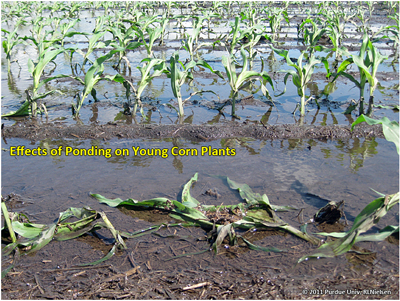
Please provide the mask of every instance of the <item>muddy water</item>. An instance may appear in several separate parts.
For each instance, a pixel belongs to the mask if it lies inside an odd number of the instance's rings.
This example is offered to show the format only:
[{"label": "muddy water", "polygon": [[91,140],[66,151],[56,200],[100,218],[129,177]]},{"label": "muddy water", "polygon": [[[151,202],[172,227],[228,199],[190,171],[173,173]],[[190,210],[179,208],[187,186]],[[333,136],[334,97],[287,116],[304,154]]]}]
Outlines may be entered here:
[{"label": "muddy water", "polygon": [[[137,231],[162,222],[173,222],[168,216],[150,213],[146,211],[133,213],[99,204],[89,193],[98,193],[110,198],[131,198],[142,200],[158,197],[178,198],[183,184],[187,182],[194,173],[199,172],[199,179],[191,191],[192,196],[204,204],[235,204],[241,201],[238,193],[230,190],[223,182],[211,175],[224,175],[240,183],[247,183],[255,192],[267,194],[272,204],[289,205],[305,209],[297,219],[298,211],[279,214],[282,219],[296,227],[313,216],[317,209],[325,205],[329,201],[345,201],[344,210],[350,226],[358,213],[377,196],[370,188],[386,194],[399,191],[398,158],[393,145],[382,139],[358,139],[334,142],[307,140],[267,141],[229,139],[195,144],[179,139],[151,140],[112,140],[107,142],[66,139],[62,140],[45,140],[33,145],[24,140],[10,139],[1,145],[9,151],[2,151],[2,196],[14,193],[21,195],[23,203],[18,210],[24,212],[37,223],[48,223],[58,217],[58,213],[70,207],[88,206],[105,212],[115,227],[120,230]],[[132,253],[135,263],[145,271],[161,270],[168,277],[190,269],[204,274],[238,272],[266,273],[270,277],[290,277],[294,279],[315,279],[323,276],[332,279],[344,273],[361,276],[373,270],[392,275],[398,273],[398,243],[378,242],[357,244],[362,248],[376,254],[371,258],[356,259],[352,254],[332,259],[322,259],[295,266],[296,260],[316,248],[299,239],[287,234],[268,232],[247,234],[253,242],[261,246],[273,246],[288,252],[285,253],[267,253],[240,248],[224,249],[218,257],[209,252],[194,256],[168,260],[177,255],[202,251],[210,246],[204,241],[205,233],[202,229],[171,228],[159,231],[161,235],[178,234],[176,238],[164,238],[153,235],[127,240],[128,252]],[[15,270],[28,269],[41,273],[47,269],[66,268],[76,264],[93,261],[107,254],[112,242],[110,233],[100,230],[98,238],[87,236],[71,241],[53,242],[33,256],[23,257]],[[60,146],[81,149],[98,148],[129,150],[129,155],[106,158],[102,156],[90,157],[68,155],[27,157],[10,155],[10,147],[19,145],[28,148],[55,149]],[[372,229],[371,234],[387,225],[398,225],[397,206]],[[201,156],[202,147],[235,150],[235,156]],[[143,149],[167,149],[167,156],[135,156],[132,147]],[[127,255],[120,254],[106,262],[118,267],[121,272],[127,270],[130,265]],[[192,156],[171,156],[172,148],[199,151]],[[218,191],[217,197],[204,194],[209,189]],[[310,224],[308,231],[317,232],[317,228]]]},{"label": "muddy water", "polygon": [[[243,102],[237,105],[237,113],[243,120],[260,121],[271,124],[295,123],[297,118],[291,114],[299,101],[296,87],[289,83],[285,94],[280,95],[285,87],[283,80],[284,74],[276,71],[288,69],[283,58],[274,54],[268,44],[260,43],[256,48],[259,53],[254,63],[254,70],[261,70],[261,58],[265,64],[265,69],[273,78],[275,92],[267,85],[274,101],[273,105],[259,90],[255,85],[251,90],[242,91],[238,94],[240,99],[254,94],[255,100],[251,102]],[[313,102],[309,103],[305,123],[322,124],[349,124],[353,121],[343,114],[353,99],[358,100],[360,91],[346,78],[339,78],[331,91],[327,90],[329,81],[325,79],[326,71],[321,63],[314,71],[314,81],[308,85],[307,94],[318,99],[320,108]],[[185,104],[186,123],[199,124],[214,122],[218,115],[216,108],[229,99],[231,90],[227,81],[210,75],[209,71],[200,73],[196,69],[193,85],[183,85],[182,94],[185,99],[194,91],[193,87],[214,92],[195,96]],[[21,69],[13,63],[11,73],[7,74],[5,56],[2,54],[2,110],[6,113],[17,109],[25,99],[24,89],[30,89],[32,82],[27,63],[29,58],[37,57],[36,48],[26,45],[16,45],[13,57],[19,61]],[[123,106],[126,101],[125,90],[120,84],[101,81],[95,86],[100,103],[93,104],[90,96],[86,101],[80,113],[81,121],[88,125],[95,122],[105,123],[113,121],[130,119],[122,114]],[[379,86],[375,94],[375,104],[383,107],[374,109],[374,118],[387,117],[391,120],[398,120],[398,113],[384,107],[398,104],[398,64],[394,59],[396,50],[391,43],[380,42],[375,45],[382,54],[390,58],[378,67]],[[148,121],[138,119],[138,122],[169,123],[177,122],[177,113],[167,105],[177,106],[170,87],[170,80],[164,77],[153,80],[143,93]],[[82,86],[76,81],[51,81],[45,89],[56,89],[65,94],[54,94],[44,99],[50,111],[50,120],[62,117],[67,125],[76,123],[71,117],[71,103],[76,101],[73,96],[82,91]],[[288,48],[290,57],[298,58],[304,46],[297,36],[297,23],[308,14],[298,14],[299,8],[291,5],[289,12],[291,23],[283,25],[278,35],[278,47]],[[188,57],[187,51],[180,49],[184,31],[178,26],[176,21],[171,21],[167,29],[164,47],[155,46],[154,56],[167,60],[175,51],[179,51],[180,59],[184,62]],[[136,84],[140,78],[140,72],[136,68],[147,54],[143,48],[127,52],[127,57],[132,67],[132,73],[128,75],[126,68],[119,72],[129,78]],[[89,32],[94,29],[96,17],[104,15],[104,10],[82,10],[75,30]],[[206,47],[200,49],[198,53],[200,57],[210,63],[215,70],[225,72],[220,58],[228,53],[220,49],[215,50]],[[229,23],[234,20],[230,17],[221,20],[213,19],[210,25],[215,33],[201,36],[201,40],[212,42],[220,35],[231,31]],[[53,74],[74,74],[73,64],[82,64],[82,58],[78,55],[74,55],[71,66],[68,55],[59,55],[56,59],[57,68]],[[361,34],[355,31],[355,26],[347,22],[344,33],[348,36],[343,43],[347,47],[360,47]],[[390,20],[382,17],[377,5],[369,23],[374,32],[381,26],[386,26]],[[66,45],[75,46],[85,51],[88,46],[87,39],[83,36],[77,35],[66,39]],[[105,63],[105,74],[115,75],[116,71],[111,67],[118,62],[114,59]],[[99,49],[89,56],[93,60],[111,49]],[[188,35],[192,30],[192,20],[182,22]],[[19,36],[29,35],[30,26],[21,26]],[[1,27],[10,31],[15,24],[11,21]],[[223,111],[229,119],[231,107],[227,105]],[[15,124],[15,119],[5,119],[5,125]],[[112,39],[112,35],[106,32],[104,40]],[[350,72],[358,72],[357,67],[353,66]],[[78,70],[77,75],[83,77],[85,73]],[[320,57],[326,57],[326,53],[316,53]],[[358,48],[349,52],[357,55]],[[333,60],[329,58],[331,66]]]}]

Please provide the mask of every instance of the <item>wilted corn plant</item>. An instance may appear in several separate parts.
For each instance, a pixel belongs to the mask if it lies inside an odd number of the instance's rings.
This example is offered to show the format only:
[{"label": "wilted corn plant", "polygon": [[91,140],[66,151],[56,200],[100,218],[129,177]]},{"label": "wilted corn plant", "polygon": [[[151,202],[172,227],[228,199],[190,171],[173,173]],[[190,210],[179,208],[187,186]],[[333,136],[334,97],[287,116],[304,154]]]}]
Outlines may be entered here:
[{"label": "wilted corn plant", "polygon": [[[6,228],[9,232],[13,241],[2,249],[2,260],[6,259],[11,253],[15,252],[10,266],[2,271],[1,277],[3,278],[16,264],[20,252],[27,254],[37,251],[49,244],[52,240],[63,241],[76,238],[85,234],[91,232],[104,228],[109,230],[115,240],[114,245],[106,256],[101,259],[94,262],[82,264],[80,266],[96,265],[108,259],[113,256],[118,248],[123,249],[127,248],[123,238],[141,236],[134,233],[129,233],[116,230],[107,217],[104,212],[100,212],[86,207],[82,208],[76,208],[72,207],[60,213],[58,218],[52,223],[48,224],[39,224],[31,223],[25,214],[8,211],[2,197],[1,208],[6,221]],[[71,218],[79,219],[72,222],[67,221]],[[14,233],[19,235],[18,239]]]},{"label": "wilted corn plant", "polygon": [[[285,86],[283,93],[279,95],[282,95],[286,90],[286,86],[289,76],[293,76],[292,77],[293,84],[297,87],[297,94],[301,97],[300,108],[300,114],[302,117],[305,116],[305,111],[306,99],[305,90],[308,83],[311,79],[314,69],[315,65],[321,63],[321,60],[316,59],[314,55],[310,56],[307,63],[303,67],[303,57],[305,53],[303,51],[295,64],[289,57],[289,52],[286,50],[280,50],[275,48],[271,46],[274,51],[279,55],[285,58],[288,66],[296,68],[293,70],[281,70],[278,72],[285,72],[284,82]],[[297,110],[298,106],[297,104],[294,112]]]},{"label": "wilted corn plant", "polygon": [[[364,91],[366,83],[368,82],[370,90],[369,107],[367,113],[368,116],[372,111],[373,99],[373,94],[378,82],[377,73],[378,68],[381,63],[389,57],[385,56],[382,56],[377,49],[372,43],[369,38],[367,33],[364,33],[363,40],[360,50],[358,55],[353,55],[342,62],[338,69],[338,71],[334,78],[332,82],[340,76],[344,76],[354,83],[360,90],[360,96],[359,103],[360,107],[359,112],[360,115],[364,113],[364,108],[363,104],[364,100]],[[349,73],[345,71],[353,62],[358,68],[360,76],[360,80],[358,81]],[[348,114],[352,111],[347,110]]]},{"label": "wilted corn plant", "polygon": [[272,81],[268,73],[264,72],[259,72],[248,70],[248,59],[245,52],[244,48],[242,47],[240,52],[242,57],[242,70],[238,75],[236,72],[236,63],[233,56],[222,56],[222,64],[224,65],[231,89],[232,116],[237,117],[235,113],[235,104],[240,90],[246,87],[250,84],[252,80],[256,79],[260,79],[262,93],[271,100],[271,98],[268,91],[265,85],[268,81],[273,89],[274,89]]},{"label": "wilted corn plant", "polygon": [[[208,231],[211,247],[217,254],[219,248],[226,237],[229,237],[229,245],[237,245],[240,238],[250,249],[271,252],[285,252],[274,247],[264,248],[251,243],[238,233],[234,229],[255,230],[259,231],[271,229],[282,230],[295,235],[315,245],[321,243],[318,239],[288,224],[278,217],[276,211],[285,211],[297,209],[290,206],[282,206],[272,205],[269,200],[266,194],[262,195],[253,192],[251,188],[246,184],[238,183],[226,177],[218,177],[226,181],[230,188],[239,192],[241,199],[246,202],[235,205],[218,206],[210,205],[203,205],[190,194],[190,188],[193,183],[197,181],[198,174],[196,173],[184,186],[182,192],[182,196],[180,201],[163,198],[157,198],[141,201],[130,199],[125,200],[119,199],[110,199],[98,194],[92,194],[100,203],[104,203],[112,207],[123,206],[129,209],[158,209],[169,212],[170,217],[182,222],[182,226],[199,226]],[[155,226],[141,232],[148,235],[161,227]],[[209,251],[208,247],[205,251]]]}]

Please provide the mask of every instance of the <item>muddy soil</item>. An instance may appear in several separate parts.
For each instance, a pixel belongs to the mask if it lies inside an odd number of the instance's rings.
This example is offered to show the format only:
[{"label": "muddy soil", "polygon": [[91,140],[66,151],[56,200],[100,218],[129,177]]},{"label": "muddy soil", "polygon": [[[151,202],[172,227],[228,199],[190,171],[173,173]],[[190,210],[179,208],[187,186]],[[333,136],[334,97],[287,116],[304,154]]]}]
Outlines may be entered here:
[{"label": "muddy soil", "polygon": [[155,125],[151,124],[143,125],[128,125],[110,122],[103,125],[82,125],[66,126],[62,124],[38,124],[34,121],[24,121],[11,126],[2,126],[2,135],[4,139],[11,138],[23,138],[35,142],[47,138],[68,138],[91,139],[99,139],[108,140],[115,137],[132,139],[139,138],[155,139],[180,137],[192,141],[209,141],[224,138],[234,138],[249,137],[263,140],[286,139],[299,139],[303,138],[312,139],[332,139],[372,137],[384,138],[381,125],[372,126],[361,124],[356,126],[352,132],[350,126],[338,125],[327,126],[305,125],[301,126],[288,124],[280,125],[267,125],[258,123],[238,122],[229,122],[225,124],[209,125]]},{"label": "muddy soil", "polygon": [[[249,238],[256,243],[278,244],[286,247],[286,253],[268,253],[250,250],[243,246],[229,248],[215,256],[211,251],[170,260],[173,256],[200,252],[210,247],[204,240],[205,231],[198,228],[181,228],[162,231],[161,237],[150,235],[142,239],[126,240],[128,250],[119,252],[112,258],[97,266],[79,267],[80,263],[91,262],[106,255],[111,248],[112,243],[107,232],[100,232],[98,236],[88,235],[74,240],[50,244],[35,254],[20,257],[15,267],[2,281],[2,299],[239,299],[399,299],[398,263],[393,261],[398,257],[398,236],[390,237],[390,242],[381,247],[378,252],[366,254],[350,253],[333,260],[318,260],[296,264],[300,256],[316,250],[314,246],[293,236],[281,233],[250,234]],[[233,137],[249,137],[265,140],[287,139],[292,138],[335,139],[362,137],[383,137],[381,126],[358,125],[352,132],[349,126],[276,125],[248,124],[238,121],[215,125],[130,125],[115,123],[87,126],[66,126],[62,124],[38,124],[31,120],[3,127],[2,132],[3,139],[12,138],[22,138],[35,142],[46,138],[83,139],[142,138],[153,139],[180,137],[196,142],[201,142]],[[132,216],[128,216],[123,209],[110,208],[106,212],[124,213],[122,225],[132,223]],[[9,201],[20,207],[24,197],[10,195]],[[162,214],[158,219],[149,222],[165,222],[171,219]],[[367,252],[372,249],[366,242],[358,252]],[[185,239],[164,238],[169,234],[173,234]],[[328,231],[343,231],[342,225],[338,224],[341,228],[334,227]],[[313,228],[309,231],[316,232],[329,230]],[[145,211],[147,215],[157,218],[157,214]],[[139,213],[141,219],[147,219]]]}]

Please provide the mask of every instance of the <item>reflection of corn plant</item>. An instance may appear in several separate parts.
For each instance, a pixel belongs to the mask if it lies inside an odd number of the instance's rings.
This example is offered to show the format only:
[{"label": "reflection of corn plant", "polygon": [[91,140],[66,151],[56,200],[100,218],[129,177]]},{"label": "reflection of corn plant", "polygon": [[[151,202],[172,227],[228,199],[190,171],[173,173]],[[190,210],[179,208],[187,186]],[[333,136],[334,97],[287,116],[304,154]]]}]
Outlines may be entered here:
[{"label": "reflection of corn plant", "polygon": [[4,29],[1,29],[1,31],[8,35],[6,37],[5,39],[3,38],[2,44],[4,52],[6,55],[8,70],[8,72],[10,72],[11,62],[11,53],[13,48],[17,45],[23,43],[21,37],[18,37],[17,31],[20,24],[24,23],[25,22],[21,19],[19,20],[18,20],[13,31],[11,32],[8,31]]},{"label": "reflection of corn plant", "polygon": [[[380,54],[378,50],[374,47],[366,32],[364,35],[362,44],[358,55],[353,55],[342,62],[334,79],[335,80],[340,76],[344,76],[350,80],[359,88],[360,92],[360,114],[363,114],[364,108],[363,110],[364,91],[365,85],[368,81],[370,88],[370,93],[368,114],[372,111],[373,98],[373,94],[378,82],[376,75],[379,65],[388,58]],[[360,80],[358,81],[349,73],[345,72],[348,66],[353,63],[356,64],[359,70],[360,76]]]},{"label": "reflection of corn plant", "polygon": [[269,82],[273,89],[273,84],[271,79],[267,73],[263,72],[249,71],[247,66],[248,60],[243,47],[241,49],[241,54],[243,62],[242,69],[239,75],[236,72],[236,64],[232,56],[222,56],[222,64],[224,65],[227,75],[231,89],[232,112],[232,116],[236,116],[235,113],[235,103],[238,96],[240,90],[248,86],[251,82],[251,80],[256,78],[260,79],[261,85],[261,89],[264,95],[270,98],[268,90],[265,86],[266,82]]},{"label": "reflection of corn plant", "polygon": [[279,50],[273,47],[271,48],[279,55],[285,58],[288,66],[296,68],[293,70],[283,70],[279,72],[286,72],[284,80],[285,88],[282,94],[286,92],[286,84],[289,76],[293,76],[292,77],[293,84],[297,87],[297,94],[301,97],[300,108],[300,115],[303,116],[305,115],[305,111],[306,99],[305,90],[308,83],[311,79],[314,69],[315,65],[321,63],[321,61],[315,58],[312,54],[307,63],[303,67],[303,60],[304,52],[302,52],[295,64],[290,58],[287,50]]}]

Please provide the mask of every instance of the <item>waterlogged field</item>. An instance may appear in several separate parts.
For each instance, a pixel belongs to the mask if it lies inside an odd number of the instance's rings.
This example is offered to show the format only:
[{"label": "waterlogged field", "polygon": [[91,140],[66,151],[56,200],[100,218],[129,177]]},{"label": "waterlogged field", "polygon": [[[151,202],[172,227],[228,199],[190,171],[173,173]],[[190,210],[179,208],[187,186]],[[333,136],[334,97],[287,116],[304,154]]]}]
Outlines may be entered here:
[{"label": "waterlogged field", "polygon": [[[269,124],[297,122],[299,113],[306,114],[305,122],[309,124],[351,124],[354,117],[362,112],[380,118],[397,119],[399,83],[398,70],[398,10],[395,2],[359,3],[297,3],[233,2],[154,3],[96,2],[65,3],[3,2],[2,9],[3,50],[2,55],[2,114],[14,112],[26,104],[16,115],[32,114],[31,109],[44,116],[46,107],[50,118],[45,121],[64,119],[66,124],[74,123],[72,115],[80,117],[80,121],[87,124],[117,121],[124,123],[140,122],[167,123],[179,122],[201,124],[219,122],[236,116],[244,120]],[[302,79],[295,74],[303,68],[304,75]],[[2,120],[11,125],[14,119]]]},{"label": "waterlogged field", "polygon": [[[2,299],[292,299],[399,299],[399,242],[398,238],[399,166],[398,113],[399,83],[398,67],[399,7],[397,2],[137,2],[2,2],[1,110],[2,121]],[[292,131],[284,124],[294,124],[305,130],[309,124],[327,128],[326,137],[260,140],[247,137],[240,129],[255,125],[266,131],[279,124],[276,131]],[[366,127],[362,137],[344,138],[340,136],[356,120],[379,124],[386,139],[374,137],[375,132]],[[119,131],[127,127],[152,130],[148,138],[140,139],[129,131]],[[207,136],[205,128],[220,125],[221,135]],[[191,139],[184,139],[183,131],[195,131],[191,125],[199,125]],[[9,129],[29,131],[31,135],[11,135]],[[337,126],[344,126],[338,135],[328,133]],[[237,138],[224,129],[236,128]],[[167,125],[163,133],[156,124]],[[60,134],[67,127],[75,130]]]},{"label": "waterlogged field", "polygon": [[[223,179],[214,177],[228,175],[231,180],[248,184],[254,192],[267,195],[272,205],[293,206],[303,211],[276,212],[281,219],[298,228],[330,201],[345,201],[344,210],[348,223],[353,224],[356,216],[377,195],[370,188],[386,194],[398,190],[398,176],[392,176],[397,173],[398,158],[393,144],[381,139],[371,138],[332,142],[296,139],[270,142],[248,139],[195,143],[181,139],[166,139],[159,141],[115,139],[108,142],[72,139],[53,140],[48,138],[33,145],[22,139],[9,139],[7,144],[32,149],[58,149],[60,144],[64,149],[110,149],[113,155],[75,156],[64,152],[59,156],[9,156],[3,154],[2,190],[19,194],[8,201],[9,210],[25,212],[32,221],[45,224],[53,222],[60,212],[70,207],[88,207],[104,212],[117,231],[140,232],[163,223],[175,224],[175,220],[159,210],[130,210],[124,207],[112,208],[98,202],[88,192],[100,194],[108,198],[135,199],[139,201],[157,198],[179,199],[183,186],[195,173],[199,172],[197,181],[189,193],[203,205],[227,206],[243,203],[239,194],[230,188]],[[114,242],[108,231],[99,229],[96,236],[88,235],[69,241],[53,241],[37,252],[20,258],[15,268],[2,282],[4,297],[13,298],[29,297],[90,298],[130,295],[126,298],[149,298],[166,297],[167,291],[176,298],[198,298],[202,290],[204,298],[229,296],[235,298],[267,295],[271,298],[309,298],[301,291],[306,288],[317,289],[390,290],[382,295],[395,300],[399,284],[395,276],[398,272],[398,241],[395,237],[382,242],[359,242],[353,249],[366,254],[350,252],[334,258],[316,259],[296,264],[303,255],[315,253],[315,246],[294,235],[274,230],[238,232],[258,247],[283,249],[284,253],[266,252],[231,245],[225,240],[215,256],[212,250],[202,253],[210,248],[205,231],[198,227],[169,227],[136,238],[125,239],[127,251],[118,253],[93,270],[82,267],[72,271],[68,268],[98,260],[108,253]],[[381,221],[370,229],[367,234],[375,233],[386,226],[398,224],[397,209],[392,209]],[[348,230],[342,218],[339,224],[318,226],[309,222],[308,233]],[[129,276],[124,285],[128,292],[115,285],[121,282],[108,282],[105,278],[139,267],[139,273]],[[224,149],[228,146],[236,150],[236,156],[201,156],[201,148]],[[131,147],[143,149],[167,149],[169,157],[135,154]],[[175,147],[182,149],[197,149],[198,156],[171,156],[171,150]],[[200,290],[181,290],[187,286],[207,282]],[[25,281],[30,288],[28,292],[19,290],[19,281]],[[35,276],[46,290],[43,295],[35,285]],[[117,156],[118,150],[131,149],[129,155]],[[380,281],[380,286],[369,280],[373,274]],[[342,297],[350,298],[355,296],[346,292]],[[324,292],[325,299],[334,296]],[[189,256],[178,257],[183,254],[197,254]],[[369,296],[361,294],[362,299]],[[365,278],[362,282],[355,280]]]}]

